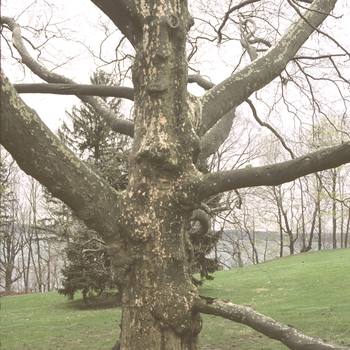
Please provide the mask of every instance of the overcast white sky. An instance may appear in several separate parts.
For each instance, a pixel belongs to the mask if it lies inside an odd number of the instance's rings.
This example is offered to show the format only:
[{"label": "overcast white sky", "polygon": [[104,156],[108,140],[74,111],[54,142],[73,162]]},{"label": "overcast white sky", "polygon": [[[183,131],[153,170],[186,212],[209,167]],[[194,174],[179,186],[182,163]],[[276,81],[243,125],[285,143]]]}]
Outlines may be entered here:
[{"label": "overcast white sky", "polygon": [[[99,18],[104,16],[100,10],[88,0],[61,0],[55,2],[55,7],[51,9],[49,6],[45,5],[45,1],[39,0],[37,6],[30,6],[35,2],[32,0],[23,0],[19,1],[7,0],[2,0],[2,16],[14,17],[20,25],[25,25],[29,24],[36,28],[40,28],[47,20],[52,15],[51,23],[57,23],[64,30],[64,34],[72,41],[58,40],[53,41],[55,48],[55,53],[51,61],[65,61],[60,57],[55,57],[55,55],[60,56],[59,53],[63,56],[75,56],[70,62],[59,69],[55,71],[81,83],[89,83],[89,76],[96,68],[92,59],[86,52],[82,53],[85,48],[74,40],[78,40],[85,45],[90,46],[100,42],[103,35],[93,27],[98,22]],[[71,108],[73,104],[78,104],[80,100],[74,96],[31,94],[22,94],[21,96],[26,103],[37,111],[39,115],[52,130],[56,130],[65,116],[65,110]],[[2,65],[5,72],[11,81],[20,83],[41,82],[39,78],[34,75],[27,69],[25,73],[18,70],[18,66],[13,67],[10,60],[4,60]],[[10,58],[10,53],[6,46],[2,44],[3,51],[2,57]],[[35,52],[30,50],[30,46],[27,44],[27,49],[36,57]],[[49,62],[43,62],[47,68],[51,68]],[[42,43],[46,38],[42,37],[37,42]],[[22,34],[26,34],[25,30],[22,30]],[[54,26],[50,29],[54,30]]]},{"label": "overcast white sky", "polygon": [[[40,28],[50,19],[51,24],[57,24],[64,35],[68,40],[55,39],[52,43],[52,57],[46,56],[51,62],[47,61],[42,62],[47,68],[51,69],[58,63],[64,63],[71,56],[69,63],[59,67],[55,72],[62,74],[78,82],[89,83],[89,77],[96,69],[98,62],[94,61],[91,55],[86,52],[86,47],[97,50],[104,36],[100,22],[108,21],[100,10],[88,0],[66,0],[54,1],[54,7],[50,7],[45,0],[23,0],[19,1],[7,0],[2,0],[2,16],[15,17],[20,25],[30,25],[35,28]],[[33,108],[37,111],[40,116],[51,129],[55,130],[65,116],[65,110],[71,108],[73,104],[78,104],[79,100],[73,96],[46,95],[34,94],[21,94],[22,98]],[[200,73],[211,77],[216,84],[230,74],[235,61],[237,61],[237,53],[234,46],[227,49],[224,44],[220,47],[212,44],[210,51],[203,50],[201,54],[197,59],[203,62]],[[2,42],[2,50],[3,68],[12,82],[38,82],[42,81],[27,70],[25,74],[15,66],[10,58],[10,51]],[[346,36],[348,44],[348,35],[350,31],[349,8],[349,0],[341,0],[337,6],[338,12],[345,14],[342,19],[335,20],[329,19],[329,31],[336,33],[336,38],[340,40],[342,35]],[[116,34],[110,37],[103,47],[105,56],[113,57],[116,44],[118,40]],[[37,39],[37,44],[44,42],[45,38],[43,35]],[[112,23],[109,28],[112,32],[115,28]],[[48,29],[56,30],[55,25]],[[22,33],[29,36],[23,28]],[[50,45],[47,51],[50,52]],[[230,45],[235,45],[233,41]],[[35,51],[31,51],[35,55]]]},{"label": "overcast white sky", "polygon": [[[70,62],[54,71],[81,83],[89,83],[89,76],[95,71],[97,66],[92,57],[86,51],[84,45],[97,50],[104,37],[103,31],[98,23],[101,21],[108,22],[108,20],[100,10],[89,0],[62,0],[54,2],[54,7],[50,7],[44,0],[37,0],[33,7],[34,0],[24,0],[18,1],[2,0],[2,15],[15,18],[21,26],[28,24],[35,28],[40,28],[51,17],[50,22],[59,24],[60,29],[63,29],[65,36],[73,41],[53,40],[55,53],[51,61],[64,62],[63,56],[74,56]],[[73,96],[48,95],[40,94],[22,94],[21,96],[26,103],[36,110],[45,123],[53,130],[57,129],[65,115],[65,109],[70,109],[73,104],[79,103],[79,99]],[[224,63],[220,57],[220,48],[214,45],[209,51],[203,50],[201,58],[204,64],[200,73],[206,75],[206,68],[209,76],[213,77],[216,84],[228,76],[231,72],[232,68]],[[42,82],[39,78],[34,75],[27,69],[25,73],[18,70],[18,65],[13,66],[14,60],[4,58],[3,67],[12,82],[21,83]],[[118,41],[117,34],[112,36],[104,45],[104,52],[106,56],[115,54],[114,49]],[[188,87],[192,93],[200,94],[204,91],[193,84]],[[10,53],[5,44],[4,48],[3,57],[10,58]],[[48,62],[42,62],[47,68],[54,67]],[[36,54],[27,44],[27,48],[36,58]],[[22,28],[22,35],[30,37],[28,33]],[[43,42],[46,38],[42,37],[37,41],[38,44]],[[115,30],[115,26],[110,24],[111,31]],[[123,82],[131,87],[130,82]],[[230,55],[226,58],[232,62]]]}]

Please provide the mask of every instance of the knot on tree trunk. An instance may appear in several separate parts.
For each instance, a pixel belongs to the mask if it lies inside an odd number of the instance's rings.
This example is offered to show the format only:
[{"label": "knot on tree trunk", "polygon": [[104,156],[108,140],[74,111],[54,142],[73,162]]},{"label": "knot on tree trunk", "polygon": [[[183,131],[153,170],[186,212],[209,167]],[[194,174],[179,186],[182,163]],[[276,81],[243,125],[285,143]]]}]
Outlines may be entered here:
[{"label": "knot on tree trunk", "polygon": [[150,296],[151,300],[149,301],[151,306],[150,309],[152,314],[159,322],[162,327],[170,327],[178,334],[185,336],[194,336],[198,335],[202,327],[202,320],[200,314],[194,311],[194,301],[197,294],[193,291],[178,291],[172,286],[167,286],[169,287],[157,291]]}]

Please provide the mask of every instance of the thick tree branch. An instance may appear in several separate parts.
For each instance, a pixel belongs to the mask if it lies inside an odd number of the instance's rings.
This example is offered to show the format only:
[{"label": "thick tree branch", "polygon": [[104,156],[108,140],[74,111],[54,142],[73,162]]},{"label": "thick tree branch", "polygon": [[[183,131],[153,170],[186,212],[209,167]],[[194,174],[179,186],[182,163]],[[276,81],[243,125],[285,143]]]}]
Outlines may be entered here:
[{"label": "thick tree branch", "polygon": [[36,112],[25,104],[1,69],[1,143],[8,151],[22,169],[41,183],[56,197],[60,199],[65,203],[91,228],[96,230],[107,243],[115,242],[118,215],[116,203],[118,196],[117,192],[103,180],[96,175],[53,134],[40,119]]},{"label": "thick tree branch", "polygon": [[207,80],[200,75],[199,74],[195,74],[193,75],[189,75],[188,78],[188,83],[195,83],[201,87],[206,90],[209,90],[215,86],[215,84],[210,81]]},{"label": "thick tree branch", "polygon": [[36,93],[49,94],[72,95],[78,95],[108,97],[112,97],[125,98],[133,101],[134,97],[134,92],[133,88],[117,86],[99,85],[71,84],[13,84],[18,93]]},{"label": "thick tree branch", "polygon": [[[199,170],[203,169],[205,167],[207,158],[218,150],[222,144],[227,138],[230,132],[235,114],[235,110],[231,110],[222,118],[201,138],[200,143],[200,148],[201,150],[198,156],[196,165]],[[188,75],[188,83],[196,83],[205,90],[209,90],[213,88],[215,84],[207,80],[197,73],[196,75]]]},{"label": "thick tree branch", "polygon": [[311,5],[309,10],[297,21],[293,23],[278,43],[265,54],[248,65],[240,71],[234,74],[207,92],[203,97],[203,115],[201,132],[201,136],[208,130],[222,117],[230,110],[238,106],[250,96],[255,91],[259,90],[281,74],[290,60],[292,60],[299,49],[307,40],[316,28],[324,21],[334,8],[336,0],[317,0]]},{"label": "thick tree branch", "polygon": [[137,19],[137,15],[134,1],[118,0],[91,0],[95,5],[111,19],[116,26],[125,36],[135,48],[140,42],[142,37],[142,30],[139,22]]},{"label": "thick tree branch", "polygon": [[[78,95],[92,96],[125,98],[134,101],[134,89],[127,87],[103,85],[93,85],[61,83],[56,83],[45,84],[35,83],[33,84],[13,84],[18,93],[40,93],[47,94]],[[188,83],[196,83],[205,90],[209,90],[216,85],[199,75],[188,75]]]},{"label": "thick tree branch", "polygon": [[337,146],[327,148],[284,162],[271,165],[218,172],[205,175],[199,189],[200,197],[200,201],[211,196],[222,192],[246,187],[267,186],[276,186],[296,179],[303,176],[319,171],[336,167],[350,162],[350,141]]},{"label": "thick tree branch", "polygon": [[229,135],[235,116],[235,110],[231,110],[222,118],[201,138],[200,142],[200,146],[201,150],[198,156],[197,161],[197,168],[202,169],[206,165],[206,161],[208,157],[218,151],[220,147]]},{"label": "thick tree branch", "polygon": [[198,209],[194,210],[190,219],[191,221],[195,221],[199,222],[199,228],[193,228],[189,230],[190,234],[194,233],[198,235],[203,235],[207,234],[210,227],[210,218],[208,214],[202,209]]},{"label": "thick tree branch", "polygon": [[[20,28],[16,22],[12,18],[6,17],[1,17],[1,24],[7,24],[13,33],[12,38],[13,44],[21,56],[23,62],[31,71],[42,79],[50,83],[73,84],[77,85],[74,81],[63,76],[49,71],[35,60],[31,57],[24,44],[21,34]],[[90,104],[101,116],[111,128],[115,131],[129,136],[133,136],[133,130],[134,126],[133,122],[116,117],[114,113],[107,106],[102,99],[89,96],[84,96],[78,95],[77,97],[81,99],[85,103]]]},{"label": "thick tree branch", "polygon": [[218,299],[207,298],[203,298],[195,300],[195,310],[202,313],[218,316],[228,319],[235,322],[244,324],[265,335],[272,339],[278,340],[290,349],[297,350],[348,350],[350,347],[344,347],[326,342],[320,339],[309,337],[297,331],[293,326],[285,325],[269,317],[262,315],[250,307],[236,305],[230,302],[223,301]]}]

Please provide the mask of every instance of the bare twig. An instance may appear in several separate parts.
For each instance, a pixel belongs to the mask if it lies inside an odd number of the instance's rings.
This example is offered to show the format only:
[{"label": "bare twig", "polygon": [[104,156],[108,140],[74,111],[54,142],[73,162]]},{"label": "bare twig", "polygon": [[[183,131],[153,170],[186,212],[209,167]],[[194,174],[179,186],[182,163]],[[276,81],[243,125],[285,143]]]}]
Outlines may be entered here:
[{"label": "bare twig", "polygon": [[267,123],[263,122],[258,116],[257,112],[254,105],[250,99],[247,99],[246,101],[250,107],[252,111],[253,115],[255,119],[259,124],[260,125],[269,129],[278,139],[281,143],[284,148],[288,151],[291,156],[292,159],[296,158],[293,152],[287,145],[281,136],[272,126]]},{"label": "bare twig", "polygon": [[188,78],[188,83],[196,83],[201,87],[206,90],[210,90],[211,88],[215,86],[215,84],[207,80],[200,75],[198,74],[194,74],[196,75],[189,75]]},{"label": "bare twig", "polygon": [[259,2],[261,0],[247,0],[243,1],[239,4],[232,7],[226,12],[223,20],[220,26],[217,31],[218,39],[218,43],[221,43],[222,37],[222,30],[226,24],[228,20],[231,13],[242,8],[243,7],[247,5],[255,2]]},{"label": "bare twig", "polygon": [[[301,12],[296,5],[293,4],[294,1],[288,0],[287,0],[290,5],[305,22],[315,31],[323,35],[332,41],[342,50],[346,53],[346,55],[350,57],[350,52],[336,40],[331,36],[325,32],[320,29],[313,26]],[[325,13],[319,12],[322,14],[324,14]]]},{"label": "bare twig", "polygon": [[[23,42],[19,25],[12,18],[6,17],[1,17],[0,25],[7,24],[13,33],[12,37],[13,43],[22,58],[22,61],[31,71],[42,79],[50,83],[71,84],[78,85],[72,80],[61,75],[51,72],[31,57]],[[108,107],[102,99],[89,96],[78,95],[77,97],[81,99],[85,103],[90,104],[103,118],[110,127],[115,131],[129,136],[133,136],[133,122],[119,118],[117,118],[113,111]]]}]

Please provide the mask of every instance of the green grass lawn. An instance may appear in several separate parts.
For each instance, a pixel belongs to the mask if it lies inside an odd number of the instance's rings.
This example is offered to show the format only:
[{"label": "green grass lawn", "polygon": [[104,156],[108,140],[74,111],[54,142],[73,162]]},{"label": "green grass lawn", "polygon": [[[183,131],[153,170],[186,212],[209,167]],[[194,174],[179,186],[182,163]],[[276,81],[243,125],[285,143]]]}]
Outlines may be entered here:
[{"label": "green grass lawn", "polygon": [[22,295],[1,298],[1,328],[0,332],[1,344],[1,349],[80,349],[110,349],[116,341],[119,333],[119,325],[121,314],[121,308],[109,308],[99,309],[86,307],[81,299],[70,301],[56,292]]},{"label": "green grass lawn", "polygon": [[[237,304],[251,305],[258,311],[287,324],[291,324],[297,329],[310,336],[317,336],[342,345],[350,344],[350,248],[297,255],[258,265],[214,273],[215,280],[206,282],[199,290],[202,295],[227,299]],[[1,299],[0,324],[1,349],[110,349],[118,337],[121,312],[119,307],[109,308],[89,307],[84,305],[81,298],[70,302],[56,292],[6,297]],[[204,325],[200,338],[203,349],[245,349],[249,350],[286,349],[278,342],[268,339],[247,327],[213,316],[203,315]]]}]

